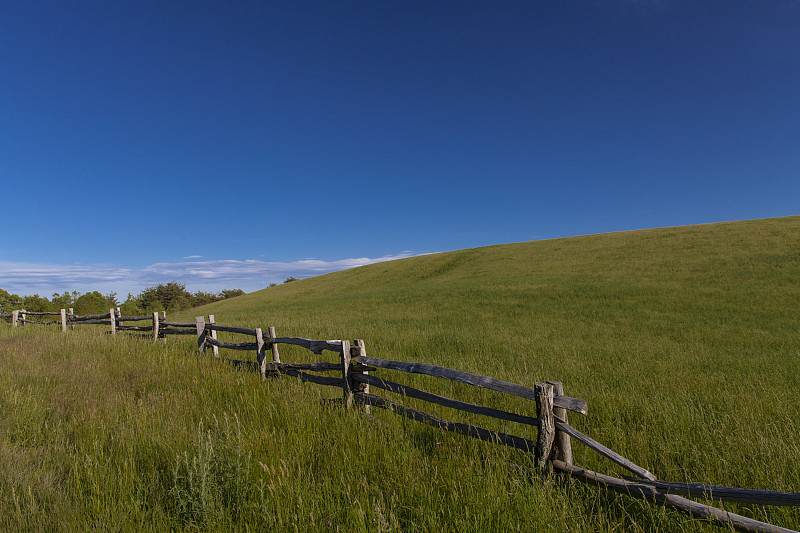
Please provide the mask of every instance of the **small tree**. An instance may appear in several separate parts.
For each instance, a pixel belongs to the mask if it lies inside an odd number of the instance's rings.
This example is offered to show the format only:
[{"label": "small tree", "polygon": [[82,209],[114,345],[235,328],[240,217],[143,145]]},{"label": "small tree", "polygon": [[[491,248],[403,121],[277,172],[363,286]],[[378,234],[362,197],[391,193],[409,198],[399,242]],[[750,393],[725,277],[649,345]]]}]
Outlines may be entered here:
[{"label": "small tree", "polygon": [[124,303],[120,304],[120,311],[123,315],[130,316],[142,316],[144,313],[143,309],[140,307],[138,298],[133,296],[130,292],[128,295]]},{"label": "small tree", "polygon": [[213,293],[201,291],[197,291],[193,296],[193,300],[192,305],[197,306],[203,305],[219,301],[220,297]]},{"label": "small tree", "polygon": [[98,314],[107,313],[109,309],[107,298],[98,291],[93,291],[82,295],[77,299],[74,305],[74,311],[76,315]]},{"label": "small tree", "polygon": [[119,306],[119,303],[117,299],[117,293],[115,292],[109,292],[108,294],[104,295],[107,301],[108,306],[109,308],[113,308]]},{"label": "small tree", "polygon": [[171,311],[183,309],[190,307],[193,302],[194,296],[185,289],[185,285],[173,281],[166,284],[160,284],[154,287],[147,288],[140,294],[139,299],[141,307],[148,311]]},{"label": "small tree", "polygon": [[33,295],[25,296],[23,298],[22,306],[25,310],[35,312],[45,312],[52,311],[52,305],[49,299],[41,296],[38,293]]},{"label": "small tree", "polygon": [[219,296],[223,299],[227,299],[243,295],[246,293],[241,289],[227,289],[220,291]]},{"label": "small tree", "polygon": [[75,299],[70,291],[66,291],[62,294],[54,293],[51,298],[51,301],[55,310],[66,309],[73,306]]},{"label": "small tree", "polygon": [[5,313],[10,313],[14,310],[18,310],[23,308],[22,304],[23,300],[19,295],[15,294],[11,294],[4,290],[0,288],[0,312]]}]

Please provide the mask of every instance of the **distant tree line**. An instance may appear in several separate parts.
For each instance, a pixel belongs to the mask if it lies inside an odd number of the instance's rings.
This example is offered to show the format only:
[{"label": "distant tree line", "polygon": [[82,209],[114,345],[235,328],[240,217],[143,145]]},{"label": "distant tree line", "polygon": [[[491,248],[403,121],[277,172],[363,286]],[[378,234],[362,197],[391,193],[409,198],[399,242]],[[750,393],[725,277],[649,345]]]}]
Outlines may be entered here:
[{"label": "distant tree line", "polygon": [[56,311],[73,307],[75,315],[96,314],[107,312],[111,308],[119,306],[123,315],[139,315],[155,311],[167,311],[174,312],[246,294],[240,289],[228,289],[215,293],[200,291],[193,293],[186,290],[185,285],[173,281],[168,283],[146,288],[136,296],[129,293],[125,301],[120,303],[117,298],[117,293],[113,292],[104,295],[97,291],[82,293],[77,291],[60,293],[54,293],[50,299],[38,294],[23,296],[12,294],[0,288],[0,312],[6,313],[19,309],[37,312]]}]

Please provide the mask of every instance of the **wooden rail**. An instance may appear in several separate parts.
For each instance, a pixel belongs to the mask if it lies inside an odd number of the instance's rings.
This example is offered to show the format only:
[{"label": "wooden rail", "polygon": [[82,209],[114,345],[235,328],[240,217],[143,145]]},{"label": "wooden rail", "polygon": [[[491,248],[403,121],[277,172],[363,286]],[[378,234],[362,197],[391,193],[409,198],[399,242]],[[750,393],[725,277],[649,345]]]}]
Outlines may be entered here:
[{"label": "wooden rail", "polygon": [[[104,314],[74,315],[71,309],[58,312],[29,312],[19,310],[0,315],[0,318],[10,318],[14,327],[28,323],[47,324],[60,323],[63,331],[69,326],[93,324],[111,326],[110,333],[149,332],[141,336],[157,340],[173,335],[195,335],[199,354],[211,347],[214,357],[219,357],[219,349],[254,352],[255,361],[223,359],[230,364],[269,376],[287,375],[316,384],[342,389],[342,404],[346,406],[377,407],[437,428],[534,454],[535,464],[545,473],[551,471],[628,495],[653,501],[728,528],[759,533],[792,531],[690,500],[684,497],[762,505],[800,506],[800,493],[746,489],[703,484],[659,481],[652,473],[572,427],[567,421],[567,410],[586,415],[587,401],[566,396],[560,382],[541,382],[529,387],[489,377],[418,362],[394,361],[367,356],[364,340],[316,340],[299,337],[277,337],[274,327],[256,329],[217,325],[213,316],[196,318],[194,323],[168,322],[165,313],[123,317],[116,308]],[[535,416],[520,414],[450,398],[369,374],[377,369],[420,374],[482,388],[535,401]],[[537,440],[487,429],[471,424],[450,420],[404,405],[397,401],[370,393],[370,387],[401,396],[464,412],[517,423],[537,429]],[[622,479],[581,468],[572,464],[571,438],[636,475]],[[278,348],[279,344],[300,346],[318,355],[328,350],[339,355],[339,362],[281,363]],[[217,331],[255,337],[254,341],[238,342],[223,342],[217,339]],[[42,322],[30,320],[28,316],[60,315],[60,321]],[[312,372],[337,372],[337,376],[316,375]],[[126,322],[150,322],[145,325],[122,325]]]},{"label": "wooden rail", "polygon": [[539,427],[539,422],[538,418],[517,414],[460,401],[399,384],[375,376],[358,374],[353,376],[354,381],[372,385],[378,388],[409,397],[475,414],[479,414],[501,419]]},{"label": "wooden rail", "polygon": [[649,480],[641,480],[633,478],[626,479],[646,484],[665,494],[673,494],[709,500],[726,501],[749,504],[779,506],[791,506],[800,507],[800,493],[795,493],[779,491],[759,490],[727,487],[697,483],[689,483]]},{"label": "wooden rail", "polygon": [[535,451],[536,442],[520,437],[488,430],[471,425],[447,420],[403,405],[388,399],[365,393],[360,393],[355,396],[357,402],[390,410],[408,418],[428,424],[441,429],[458,433],[483,440],[503,444],[527,452]]},{"label": "wooden rail", "polygon": [[791,530],[755,520],[683,498],[673,494],[666,494],[656,489],[653,485],[643,482],[634,482],[616,478],[555,460],[553,464],[555,470],[569,475],[583,482],[599,486],[637,498],[648,499],[671,507],[696,517],[706,519],[717,525],[728,528],[732,527],[738,530],[757,533],[798,533]]},{"label": "wooden rail", "polygon": [[[381,368],[398,370],[406,372],[424,374],[480,387],[517,396],[528,399],[535,400],[537,392],[532,388],[504,381],[494,378],[453,370],[438,366],[421,363],[410,363],[398,361],[391,361],[364,356],[360,356],[353,360]],[[583,400],[563,396],[554,397],[554,406],[574,411],[583,414],[587,413],[587,403]]]}]

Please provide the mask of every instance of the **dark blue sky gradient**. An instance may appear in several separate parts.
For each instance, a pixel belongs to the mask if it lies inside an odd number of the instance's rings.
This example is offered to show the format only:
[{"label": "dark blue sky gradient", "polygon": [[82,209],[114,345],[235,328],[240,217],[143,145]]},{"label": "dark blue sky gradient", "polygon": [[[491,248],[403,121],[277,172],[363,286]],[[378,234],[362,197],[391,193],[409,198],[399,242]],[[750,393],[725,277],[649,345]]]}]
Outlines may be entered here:
[{"label": "dark blue sky gradient", "polygon": [[20,221],[13,232],[0,233],[0,287],[4,287],[1,262],[66,265],[76,262],[138,268],[200,254],[204,260],[294,261],[309,257],[325,260],[428,252],[560,236],[797,214],[800,190],[800,2],[674,1],[576,2],[17,2],[0,8],[0,170],[5,220]]}]

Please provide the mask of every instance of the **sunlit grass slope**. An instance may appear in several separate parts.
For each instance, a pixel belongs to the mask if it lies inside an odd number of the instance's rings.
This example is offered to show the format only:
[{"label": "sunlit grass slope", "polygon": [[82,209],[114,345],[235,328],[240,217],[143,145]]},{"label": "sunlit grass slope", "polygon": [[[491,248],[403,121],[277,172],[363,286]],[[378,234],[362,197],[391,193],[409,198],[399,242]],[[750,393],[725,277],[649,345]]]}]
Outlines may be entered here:
[{"label": "sunlit grass slope", "polygon": [[547,379],[563,381],[569,394],[589,400],[590,416],[575,423],[664,478],[800,491],[800,235],[800,217],[783,218],[658,229],[493,246],[432,255],[367,266],[274,287],[200,309],[197,314],[214,312],[220,323],[276,326],[279,334],[331,338],[364,338],[371,356],[434,363],[528,384]]},{"label": "sunlit grass slope", "polygon": [[[562,380],[567,394],[589,400],[589,416],[571,415],[574,425],[665,479],[800,492],[800,217],[785,218],[599,235],[479,248],[383,263],[286,284],[183,313],[184,320],[212,312],[221,325],[276,326],[278,335],[333,339],[365,339],[368,353],[376,357],[434,363],[526,384],[544,380]],[[120,338],[87,329],[66,334],[0,327],[0,530],[127,530],[450,531],[716,531],[675,512],[585,486],[545,482],[512,465],[531,463],[523,454],[448,434],[373,410],[387,424],[319,405],[319,398],[339,396],[336,390],[286,379],[266,380],[193,353],[192,339],[169,339],[167,344]],[[379,374],[453,396],[525,413],[534,410],[530,402],[421,377],[386,373]],[[799,510],[728,505],[727,509],[794,529],[800,528]],[[438,414],[529,437],[536,435],[525,427],[426,407]],[[574,444],[576,463],[608,472],[620,469]],[[284,361],[311,361],[311,353],[281,348]],[[227,356],[252,359],[252,353],[228,351]]]},{"label": "sunlit grass slope", "polygon": [[[618,233],[479,248],[382,263],[273,287],[185,314],[214,313],[219,323],[277,327],[278,334],[328,338],[364,338],[371,356],[430,362],[527,383],[545,379],[560,379],[572,394],[590,399],[593,420],[611,403],[630,409],[632,418],[659,402],[688,402],[696,407],[708,401],[709,414],[754,401],[769,412],[797,406],[794,382],[800,375],[800,217]],[[789,394],[778,401],[778,391]]]}]

